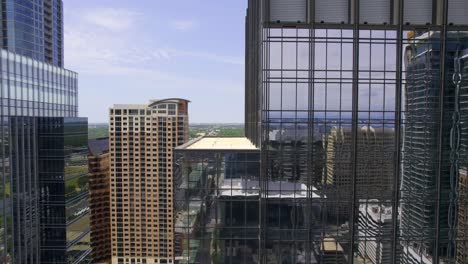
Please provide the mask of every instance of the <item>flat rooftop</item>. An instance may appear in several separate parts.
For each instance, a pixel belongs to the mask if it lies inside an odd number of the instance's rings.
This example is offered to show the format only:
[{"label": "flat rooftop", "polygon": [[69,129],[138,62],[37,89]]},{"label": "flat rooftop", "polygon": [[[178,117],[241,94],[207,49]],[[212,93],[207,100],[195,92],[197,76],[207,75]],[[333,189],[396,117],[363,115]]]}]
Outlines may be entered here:
[{"label": "flat rooftop", "polygon": [[256,146],[252,144],[250,140],[245,137],[214,137],[209,136],[205,137],[202,137],[189,142],[177,148],[177,149],[194,150],[259,150]]},{"label": "flat rooftop", "polygon": [[338,244],[334,238],[324,238],[324,239],[322,242],[321,247],[322,251],[327,252],[343,252],[343,249],[339,243]]}]

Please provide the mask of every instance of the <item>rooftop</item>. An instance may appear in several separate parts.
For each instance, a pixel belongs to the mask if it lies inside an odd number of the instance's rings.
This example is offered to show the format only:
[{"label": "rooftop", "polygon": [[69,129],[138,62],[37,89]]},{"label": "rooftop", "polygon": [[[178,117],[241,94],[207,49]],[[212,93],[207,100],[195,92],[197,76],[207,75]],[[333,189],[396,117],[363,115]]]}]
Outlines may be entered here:
[{"label": "rooftop", "polygon": [[212,137],[206,136],[208,137],[204,137],[198,138],[183,145],[176,149],[195,150],[259,150],[256,146],[252,144],[250,140],[245,137]]},{"label": "rooftop", "polygon": [[184,102],[189,103],[190,101],[185,99],[179,98],[168,98],[164,99],[153,99],[149,100],[149,104],[115,104],[110,108],[117,109],[143,109],[152,108],[157,105],[159,104],[166,103],[175,103]]},{"label": "rooftop", "polygon": [[322,251],[327,252],[343,252],[343,248],[341,246],[334,238],[328,237],[329,238],[324,238],[324,240],[322,242],[321,247]]},{"label": "rooftop", "polygon": [[145,109],[149,106],[145,104],[115,104],[111,107],[114,109]]}]

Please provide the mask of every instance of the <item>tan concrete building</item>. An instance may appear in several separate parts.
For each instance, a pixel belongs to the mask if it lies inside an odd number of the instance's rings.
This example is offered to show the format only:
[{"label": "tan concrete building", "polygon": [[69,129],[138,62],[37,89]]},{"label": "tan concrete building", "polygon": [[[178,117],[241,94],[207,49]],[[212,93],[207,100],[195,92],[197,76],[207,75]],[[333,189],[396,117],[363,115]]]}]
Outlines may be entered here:
[{"label": "tan concrete building", "polygon": [[149,105],[115,105],[110,110],[111,202],[111,224],[112,264],[143,263],[152,264],[173,263],[174,251],[173,166],[173,148],[183,144],[188,141],[188,100],[175,98],[150,101]]},{"label": "tan concrete building", "polygon": [[100,138],[96,139],[88,140],[88,145],[89,153],[88,157],[89,177],[89,190],[90,192],[89,198],[90,213],[91,211],[90,222],[91,234],[90,238],[93,263],[110,263],[111,259],[110,216],[110,167],[109,138]]}]

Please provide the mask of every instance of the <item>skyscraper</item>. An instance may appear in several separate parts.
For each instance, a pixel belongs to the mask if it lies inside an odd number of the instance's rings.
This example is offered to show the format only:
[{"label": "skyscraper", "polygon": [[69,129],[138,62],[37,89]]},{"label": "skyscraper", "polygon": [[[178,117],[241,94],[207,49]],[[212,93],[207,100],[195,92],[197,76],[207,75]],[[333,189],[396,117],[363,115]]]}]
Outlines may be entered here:
[{"label": "skyscraper", "polygon": [[[257,239],[259,232],[259,206],[260,202],[258,177],[260,168],[259,151],[246,137],[208,137],[196,139],[176,148],[174,154],[174,188],[175,232],[175,260],[177,264],[188,263],[251,263],[256,261],[258,257],[259,243]],[[285,195],[281,200],[280,193],[276,192],[276,209],[280,208],[279,201],[289,199]]]},{"label": "skyscraper", "polygon": [[153,100],[147,105],[114,105],[110,110],[110,155],[111,187],[110,191],[112,264],[133,263],[174,263],[174,212],[173,148],[188,142],[188,101],[183,99],[171,98],[160,100]]},{"label": "skyscraper", "polygon": [[100,138],[96,139],[88,140],[89,156],[88,154],[89,180],[89,188],[90,226],[91,230],[90,239],[93,263],[110,263],[111,259],[110,209],[110,163],[109,142],[109,138]]},{"label": "skyscraper", "polygon": [[[464,237],[468,236],[467,231],[468,233],[468,176],[466,168],[461,168],[459,174],[460,178],[459,183],[459,195],[458,218],[458,222],[457,233],[458,237],[464,238]],[[468,241],[461,241],[457,246],[457,264],[464,264],[468,263]]]},{"label": "skyscraper", "polygon": [[[275,249],[288,247],[294,250],[280,252],[283,263],[321,263],[329,258],[324,249],[329,248],[335,256],[342,255],[339,259],[348,263],[365,261],[367,257],[358,250],[363,240],[381,241],[385,248],[380,259],[390,263],[442,263],[456,261],[457,245],[462,245],[468,238],[457,230],[459,201],[459,167],[466,163],[466,151],[460,145],[464,138],[465,112],[464,84],[465,36],[468,26],[468,2],[453,0],[400,0],[396,1],[344,0],[288,0],[251,1],[248,7],[246,20],[246,135],[261,151],[260,195],[269,191],[270,182],[301,182],[316,189],[317,199],[310,195],[304,201],[296,201],[303,205],[305,214],[315,216],[306,228],[293,224],[284,227],[283,232],[293,234],[299,229],[308,236],[291,239],[287,236],[276,237],[267,224],[271,219],[281,219],[281,211],[268,210],[268,199],[260,205],[259,263],[268,263]],[[315,143],[319,137],[323,139],[323,146],[327,146],[332,138],[327,137],[333,127],[349,131],[350,145],[333,156],[342,157],[349,169],[345,176],[350,180],[347,188],[348,198],[336,198],[338,193],[314,182],[314,168],[318,147]],[[385,140],[389,144],[383,155],[390,167],[388,181],[373,182],[365,187],[358,185],[361,177],[373,177],[367,171],[372,165],[369,150],[359,148],[359,131],[362,126],[393,129],[394,133]],[[387,232],[376,232],[376,225],[366,225],[365,230],[359,229],[359,218],[360,192],[377,193],[382,190],[386,199],[377,200],[390,210],[380,210],[375,219],[385,219]],[[348,211],[348,218],[325,217],[324,210],[337,203]],[[322,217],[318,217],[313,208],[314,201],[319,202]],[[332,156],[325,147],[325,164],[330,165]],[[277,135],[276,131],[289,135],[287,139]],[[371,238],[360,236],[361,231],[365,234],[373,234]],[[325,247],[331,240],[335,247]],[[291,135],[297,142],[291,144]]]},{"label": "skyscraper", "polygon": [[468,48],[459,53],[460,56],[455,66],[458,66],[458,72],[462,72],[457,86],[460,100],[458,102],[458,108],[460,115],[458,130],[460,137],[460,145],[458,150],[459,154],[458,175],[459,176],[457,197],[458,197],[458,216],[457,237],[463,240],[457,244],[457,264],[464,264],[468,263],[468,241],[462,239],[468,237],[468,167],[466,163],[468,156],[468,97],[467,99],[468,91],[468,65]]},{"label": "skyscraper", "polygon": [[[408,245],[419,251],[432,256],[437,249],[442,254],[453,254],[449,248],[450,242],[441,243],[436,248],[436,241],[431,238],[437,229],[441,230],[439,239],[446,242],[449,238],[449,225],[454,225],[457,217],[451,215],[450,210],[456,208],[458,204],[451,204],[449,193],[455,186],[451,187],[451,181],[459,181],[458,168],[451,170],[459,162],[458,157],[451,158],[452,152],[458,152],[460,139],[456,137],[459,124],[454,115],[459,115],[455,106],[467,99],[458,98],[460,93],[456,93],[456,82],[453,78],[458,75],[455,68],[461,52],[468,46],[468,35],[461,32],[448,32],[445,56],[445,69],[446,73],[444,91],[441,90],[439,70],[441,66],[440,55],[440,42],[441,37],[438,32],[430,32],[422,34],[418,32],[409,32],[410,50],[406,61],[405,110],[405,118],[403,156],[403,167],[401,193],[403,200],[401,222],[402,237],[420,237]],[[443,122],[439,122],[440,108],[441,103],[439,99],[443,100],[444,108]]]},{"label": "skyscraper", "polygon": [[[87,187],[86,145],[87,139],[87,119],[77,117],[77,74],[73,72],[3,50],[1,51],[2,105],[1,113],[2,119],[1,141],[2,155],[2,199],[1,260],[7,263],[66,263],[66,248],[72,249],[73,243],[67,243],[67,225],[81,219],[87,207],[86,201]],[[72,254],[79,255],[80,249]],[[81,240],[68,241],[77,242]]]},{"label": "skyscraper", "polygon": [[63,39],[63,5],[62,0],[25,0],[21,1],[13,0],[1,0],[0,10],[2,18],[1,29],[1,39],[2,37],[1,47],[17,54],[22,55],[40,61],[55,65],[63,68],[64,63],[63,48],[64,44]]},{"label": "skyscraper", "polygon": [[89,220],[87,200],[87,119],[78,117],[78,100],[77,73],[62,68],[63,62],[63,35],[62,2],[58,0],[35,1],[31,0],[19,1],[6,0],[1,2],[2,29],[1,73],[1,167],[1,198],[0,257],[2,263],[72,263],[86,260],[89,250]]}]

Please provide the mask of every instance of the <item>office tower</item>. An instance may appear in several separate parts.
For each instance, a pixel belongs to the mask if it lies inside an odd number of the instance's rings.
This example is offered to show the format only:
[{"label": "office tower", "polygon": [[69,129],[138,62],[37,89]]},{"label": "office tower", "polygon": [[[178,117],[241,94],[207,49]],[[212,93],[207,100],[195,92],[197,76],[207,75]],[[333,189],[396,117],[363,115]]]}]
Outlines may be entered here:
[{"label": "office tower", "polygon": [[[459,174],[459,188],[458,195],[459,193],[458,214],[458,222],[457,233],[458,237],[463,238],[468,236],[468,176],[466,168],[461,168]],[[468,263],[468,241],[461,241],[457,246],[457,255],[456,264],[464,264]]]},{"label": "office tower", "polygon": [[[357,141],[357,145],[358,151],[362,154],[357,157],[356,194],[357,199],[377,199],[383,201],[391,199],[392,191],[392,182],[394,166],[392,159],[387,158],[394,152],[394,128],[382,127],[363,126],[358,130]],[[330,132],[327,139],[323,142],[327,142],[326,151],[327,156],[323,190],[327,197],[337,203],[328,208],[328,213],[349,219],[349,209],[346,204],[343,204],[339,201],[345,201],[352,198],[352,163],[351,156],[347,155],[352,147],[351,134],[351,129],[348,127],[333,127]]]},{"label": "office tower", "polygon": [[[87,118],[61,118],[48,120],[42,128],[46,133],[44,137],[47,143],[43,145],[44,151],[47,155],[43,162],[39,156],[39,166],[44,166],[46,171],[51,174],[50,178],[43,179],[47,182],[40,191],[47,193],[51,196],[46,207],[40,208],[42,223],[47,228],[42,235],[41,245],[44,257],[41,257],[41,263],[90,263],[89,255],[90,251],[90,239],[88,195],[88,171],[87,160],[88,150],[87,146],[88,128]],[[65,211],[65,219],[61,220],[63,211]],[[64,152],[64,158],[56,154]],[[60,236],[51,234],[60,232]],[[39,170],[39,176],[44,177]],[[64,181],[59,178],[63,175]],[[65,231],[65,237],[61,234]],[[43,243],[47,240],[51,242]]]},{"label": "office tower", "polygon": [[[361,173],[360,158],[369,159],[369,153],[359,147],[360,127],[389,128],[395,131],[387,140],[394,145],[382,154],[392,166],[391,188],[379,202],[391,208],[389,235],[373,231],[376,226],[366,226],[366,233],[377,234],[373,239],[389,242],[390,248],[380,259],[394,263],[450,263],[456,261],[457,247],[467,240],[457,229],[459,167],[466,161],[466,151],[458,145],[465,138],[462,88],[465,84],[463,67],[459,67],[464,63],[468,2],[453,0],[409,0],[387,1],[361,0],[268,0],[250,0],[248,4],[246,23],[246,135],[261,151],[260,197],[269,191],[270,182],[302,183],[316,188],[317,199],[310,194],[302,201],[295,201],[304,206],[304,214],[316,216],[312,207],[314,200],[320,204],[321,217],[310,217],[311,221],[307,227],[291,224],[281,230],[286,234],[294,234],[298,229],[307,236],[294,239],[287,236],[276,237],[265,223],[275,218],[280,223],[281,211],[267,210],[268,200],[260,204],[259,256],[257,263],[268,263],[277,248],[298,249],[280,252],[282,263],[322,263],[327,255],[324,251],[324,242],[334,241],[335,247],[330,249],[334,254],[347,263],[360,262],[359,244],[367,238],[359,236],[359,194],[363,192],[375,193],[388,187],[388,182],[376,182],[364,189],[359,183]],[[314,183],[313,170],[317,150],[316,139],[322,138],[325,152],[328,146],[329,134],[334,126],[349,131],[350,145],[334,156],[349,160],[348,199],[337,199],[338,191]],[[348,212],[347,217],[328,216],[324,211],[339,202]],[[299,142],[290,143],[290,139],[275,136],[274,131],[285,131]],[[330,165],[329,152],[325,154],[325,164]],[[372,166],[372,161],[366,161],[365,165]],[[307,137],[300,137],[305,129]]]},{"label": "office tower", "polygon": [[[175,263],[258,263],[261,252],[259,237],[262,225],[266,227],[273,237],[286,237],[291,240],[302,239],[308,235],[302,229],[306,229],[312,219],[306,217],[306,206],[301,204],[309,194],[318,199],[316,194],[303,183],[265,181],[269,188],[268,193],[261,193],[260,168],[260,150],[244,137],[215,137],[206,136],[191,141],[175,149],[174,162],[175,206]],[[305,257],[306,252],[302,249],[284,246],[272,248],[269,252],[269,263],[284,263],[283,255],[287,252],[297,251],[301,260]],[[265,223],[260,223],[260,208],[263,203],[269,211],[281,212],[279,218],[265,219]],[[301,230],[291,233],[281,231],[291,225],[300,226]],[[312,207],[319,211],[320,203],[316,201]]]},{"label": "office tower", "polygon": [[[440,34],[436,32],[421,33],[416,31],[408,33],[409,46],[410,50],[406,59],[405,112],[404,143],[403,148],[403,170],[401,190],[401,195],[403,199],[401,221],[402,237],[412,237],[417,239],[404,246],[412,247],[416,251],[429,256],[436,254],[454,254],[455,243],[447,241],[455,239],[454,231],[456,227],[456,216],[452,215],[451,210],[455,210],[458,206],[450,192],[457,191],[456,185],[451,183],[459,181],[459,174],[458,165],[463,162],[463,152],[459,152],[460,142],[465,139],[460,138],[460,126],[465,122],[460,122],[459,118],[461,114],[459,105],[465,100],[460,94],[460,88],[456,80],[458,73],[462,74],[461,67],[457,66],[463,51],[468,46],[468,35],[461,32],[447,32],[447,44],[445,55],[445,65],[446,76],[443,94],[441,90],[439,71],[440,67]],[[448,242],[439,243],[430,237],[439,229],[439,240]],[[441,101],[444,105],[443,122],[439,122]],[[441,191],[437,194],[438,187]]]},{"label": "office tower", "polygon": [[175,263],[227,263],[234,262],[249,263],[258,255],[258,243],[255,239],[258,234],[258,193],[254,186],[258,186],[259,162],[259,151],[248,139],[240,137],[207,137],[198,138],[174,149],[174,196],[175,224]]},{"label": "office tower", "polygon": [[5,263],[65,263],[85,255],[87,227],[86,219],[87,205],[87,167],[86,162],[87,118],[77,118],[77,73],[4,50],[1,50],[1,79],[2,83],[1,104],[2,127],[1,132],[2,166],[1,205],[2,211],[0,249],[0,260]]},{"label": "office tower", "polygon": [[110,137],[111,201],[111,223],[112,263],[173,263],[174,253],[174,213],[173,204],[174,200],[173,191],[173,148],[183,144],[188,141],[188,100],[172,98],[161,100],[153,100],[147,105],[114,105],[110,110]]},{"label": "office tower", "polygon": [[460,59],[456,65],[460,72],[462,72],[458,87],[457,85],[460,101],[459,99],[460,122],[458,127],[460,134],[459,161],[458,168],[459,172],[458,191],[457,195],[458,199],[458,216],[457,237],[461,240],[457,246],[457,264],[464,264],[468,263],[468,241],[462,240],[468,236],[468,184],[467,163],[466,165],[468,150],[468,97],[467,99],[468,91],[468,66],[468,49],[464,49],[461,53]]},{"label": "office tower", "polygon": [[1,203],[2,213],[0,233],[0,258],[2,263],[72,263],[82,261],[86,262],[89,251],[89,220],[87,198],[87,118],[78,118],[77,81],[77,74],[63,68],[63,33],[62,0],[27,0],[23,1],[3,0],[0,4],[2,18],[1,67],[2,88],[1,97],[2,134],[1,138],[2,158],[2,186]]},{"label": "office tower", "polygon": [[2,37],[1,47],[17,54],[61,67],[64,65],[63,58],[63,5],[62,0],[25,0],[21,1],[13,0],[2,0],[0,9],[2,18],[1,29],[1,39]]},{"label": "office tower", "polygon": [[110,163],[109,142],[109,138],[89,139],[88,144],[89,153],[88,157],[89,179],[89,188],[90,226],[91,230],[90,239],[93,263],[110,263],[111,259],[111,245],[110,222]]}]

